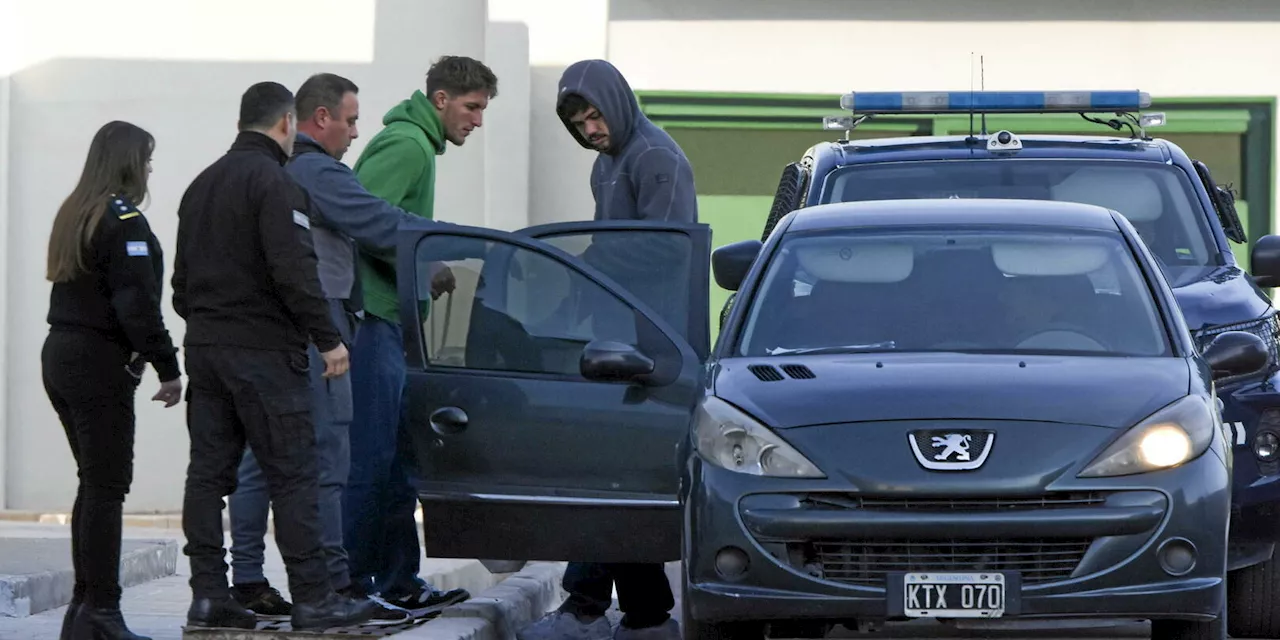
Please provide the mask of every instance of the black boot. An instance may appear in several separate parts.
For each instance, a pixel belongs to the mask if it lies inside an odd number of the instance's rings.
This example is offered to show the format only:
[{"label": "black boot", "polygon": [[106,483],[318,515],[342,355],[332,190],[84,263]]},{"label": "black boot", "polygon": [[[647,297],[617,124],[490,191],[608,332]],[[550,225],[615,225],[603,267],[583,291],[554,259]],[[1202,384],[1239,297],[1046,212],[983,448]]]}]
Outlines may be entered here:
[{"label": "black boot", "polygon": [[58,640],[71,640],[72,625],[77,614],[82,605],[81,601],[74,599],[69,604],[65,613],[60,635]]},{"label": "black boot", "polygon": [[80,606],[72,621],[70,637],[75,640],[152,640],[148,637],[137,635],[127,628],[119,607],[94,607],[87,604]]},{"label": "black boot", "polygon": [[257,625],[257,617],[232,598],[226,597],[221,599],[199,598],[194,599],[187,615],[187,625],[192,627],[217,628],[255,629]]},{"label": "black boot", "polygon": [[291,621],[292,628],[296,630],[351,626],[358,625],[371,619],[383,607],[373,600],[357,600],[331,592],[322,601],[304,603],[295,601]]}]

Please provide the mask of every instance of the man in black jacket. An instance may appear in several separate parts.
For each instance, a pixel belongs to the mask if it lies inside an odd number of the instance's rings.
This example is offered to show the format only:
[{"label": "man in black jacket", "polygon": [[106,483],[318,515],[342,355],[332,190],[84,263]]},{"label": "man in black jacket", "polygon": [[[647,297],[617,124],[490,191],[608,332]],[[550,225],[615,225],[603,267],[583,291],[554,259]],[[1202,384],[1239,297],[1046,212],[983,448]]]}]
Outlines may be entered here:
[{"label": "man in black jacket", "polygon": [[255,628],[256,617],[229,596],[221,519],[222,500],[236,489],[236,470],[247,442],[265,473],[277,521],[276,538],[288,571],[290,591],[295,601],[291,624],[296,630],[351,625],[368,620],[379,606],[371,601],[355,601],[332,591],[321,547],[316,443],[311,416],[307,345],[314,343],[325,361],[325,377],[341,375],[348,369],[348,352],[332,322],[319,283],[306,194],[283,169],[297,132],[293,93],[278,83],[265,82],[252,85],[241,98],[239,134],[228,152],[198,175],[181,198],[173,280],[175,309],[187,324],[184,342],[189,379],[188,424],[191,445],[183,509],[183,527],[191,566],[193,602],[187,616],[189,626]]}]

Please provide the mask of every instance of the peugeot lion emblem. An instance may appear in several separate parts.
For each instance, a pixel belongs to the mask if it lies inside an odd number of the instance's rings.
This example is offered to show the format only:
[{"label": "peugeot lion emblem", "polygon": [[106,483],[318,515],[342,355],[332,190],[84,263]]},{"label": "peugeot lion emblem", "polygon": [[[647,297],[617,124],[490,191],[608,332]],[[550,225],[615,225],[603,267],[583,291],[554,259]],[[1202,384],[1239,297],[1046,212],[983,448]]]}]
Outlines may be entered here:
[{"label": "peugeot lion emblem", "polygon": [[911,432],[908,437],[911,448],[917,460],[924,468],[932,470],[972,470],[981,467],[990,453],[994,440],[995,432],[971,430],[928,430]]}]

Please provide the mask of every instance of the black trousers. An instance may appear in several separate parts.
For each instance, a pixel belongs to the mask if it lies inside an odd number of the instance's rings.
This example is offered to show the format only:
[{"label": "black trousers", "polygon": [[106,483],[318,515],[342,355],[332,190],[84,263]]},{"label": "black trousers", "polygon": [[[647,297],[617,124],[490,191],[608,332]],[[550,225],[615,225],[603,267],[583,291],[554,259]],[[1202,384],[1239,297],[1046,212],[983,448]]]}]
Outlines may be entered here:
[{"label": "black trousers", "polygon": [[570,594],[559,610],[581,616],[603,616],[611,606],[613,586],[617,585],[620,609],[624,614],[622,624],[630,628],[641,628],[659,625],[666,621],[674,604],[674,597],[662,564],[656,563],[615,564],[572,562],[567,565],[561,586]]},{"label": "black trousers", "polygon": [[195,345],[186,347],[186,366],[189,377],[187,412],[190,437],[190,456],[183,505],[183,528],[187,542],[184,551],[190,560],[192,575],[190,581],[194,597],[221,599],[228,595],[222,516],[223,499],[236,490],[238,469],[247,442],[265,476],[275,519],[275,538],[287,567],[289,590],[296,603],[317,603],[331,591],[323,552],[318,500],[317,446],[311,415],[311,394],[307,352]]},{"label": "black trousers", "polygon": [[135,428],[134,398],[138,381],[125,368],[129,355],[128,348],[93,334],[54,330],[49,333],[42,349],[42,379],[47,394],[61,422],[77,466],[79,481],[71,518],[71,544],[75,579],[73,598],[90,606],[108,608],[118,607],[121,595],[119,580],[123,503],[131,485]]}]

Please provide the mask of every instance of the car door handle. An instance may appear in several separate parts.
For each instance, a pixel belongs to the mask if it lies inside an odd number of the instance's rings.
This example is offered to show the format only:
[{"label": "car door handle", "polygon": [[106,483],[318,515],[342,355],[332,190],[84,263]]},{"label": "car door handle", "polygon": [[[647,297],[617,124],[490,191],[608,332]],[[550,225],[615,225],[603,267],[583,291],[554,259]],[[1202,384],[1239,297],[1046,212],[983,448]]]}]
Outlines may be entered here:
[{"label": "car door handle", "polygon": [[430,424],[433,430],[440,435],[453,435],[464,431],[468,425],[468,416],[462,409],[450,406],[439,408],[430,414]]}]

